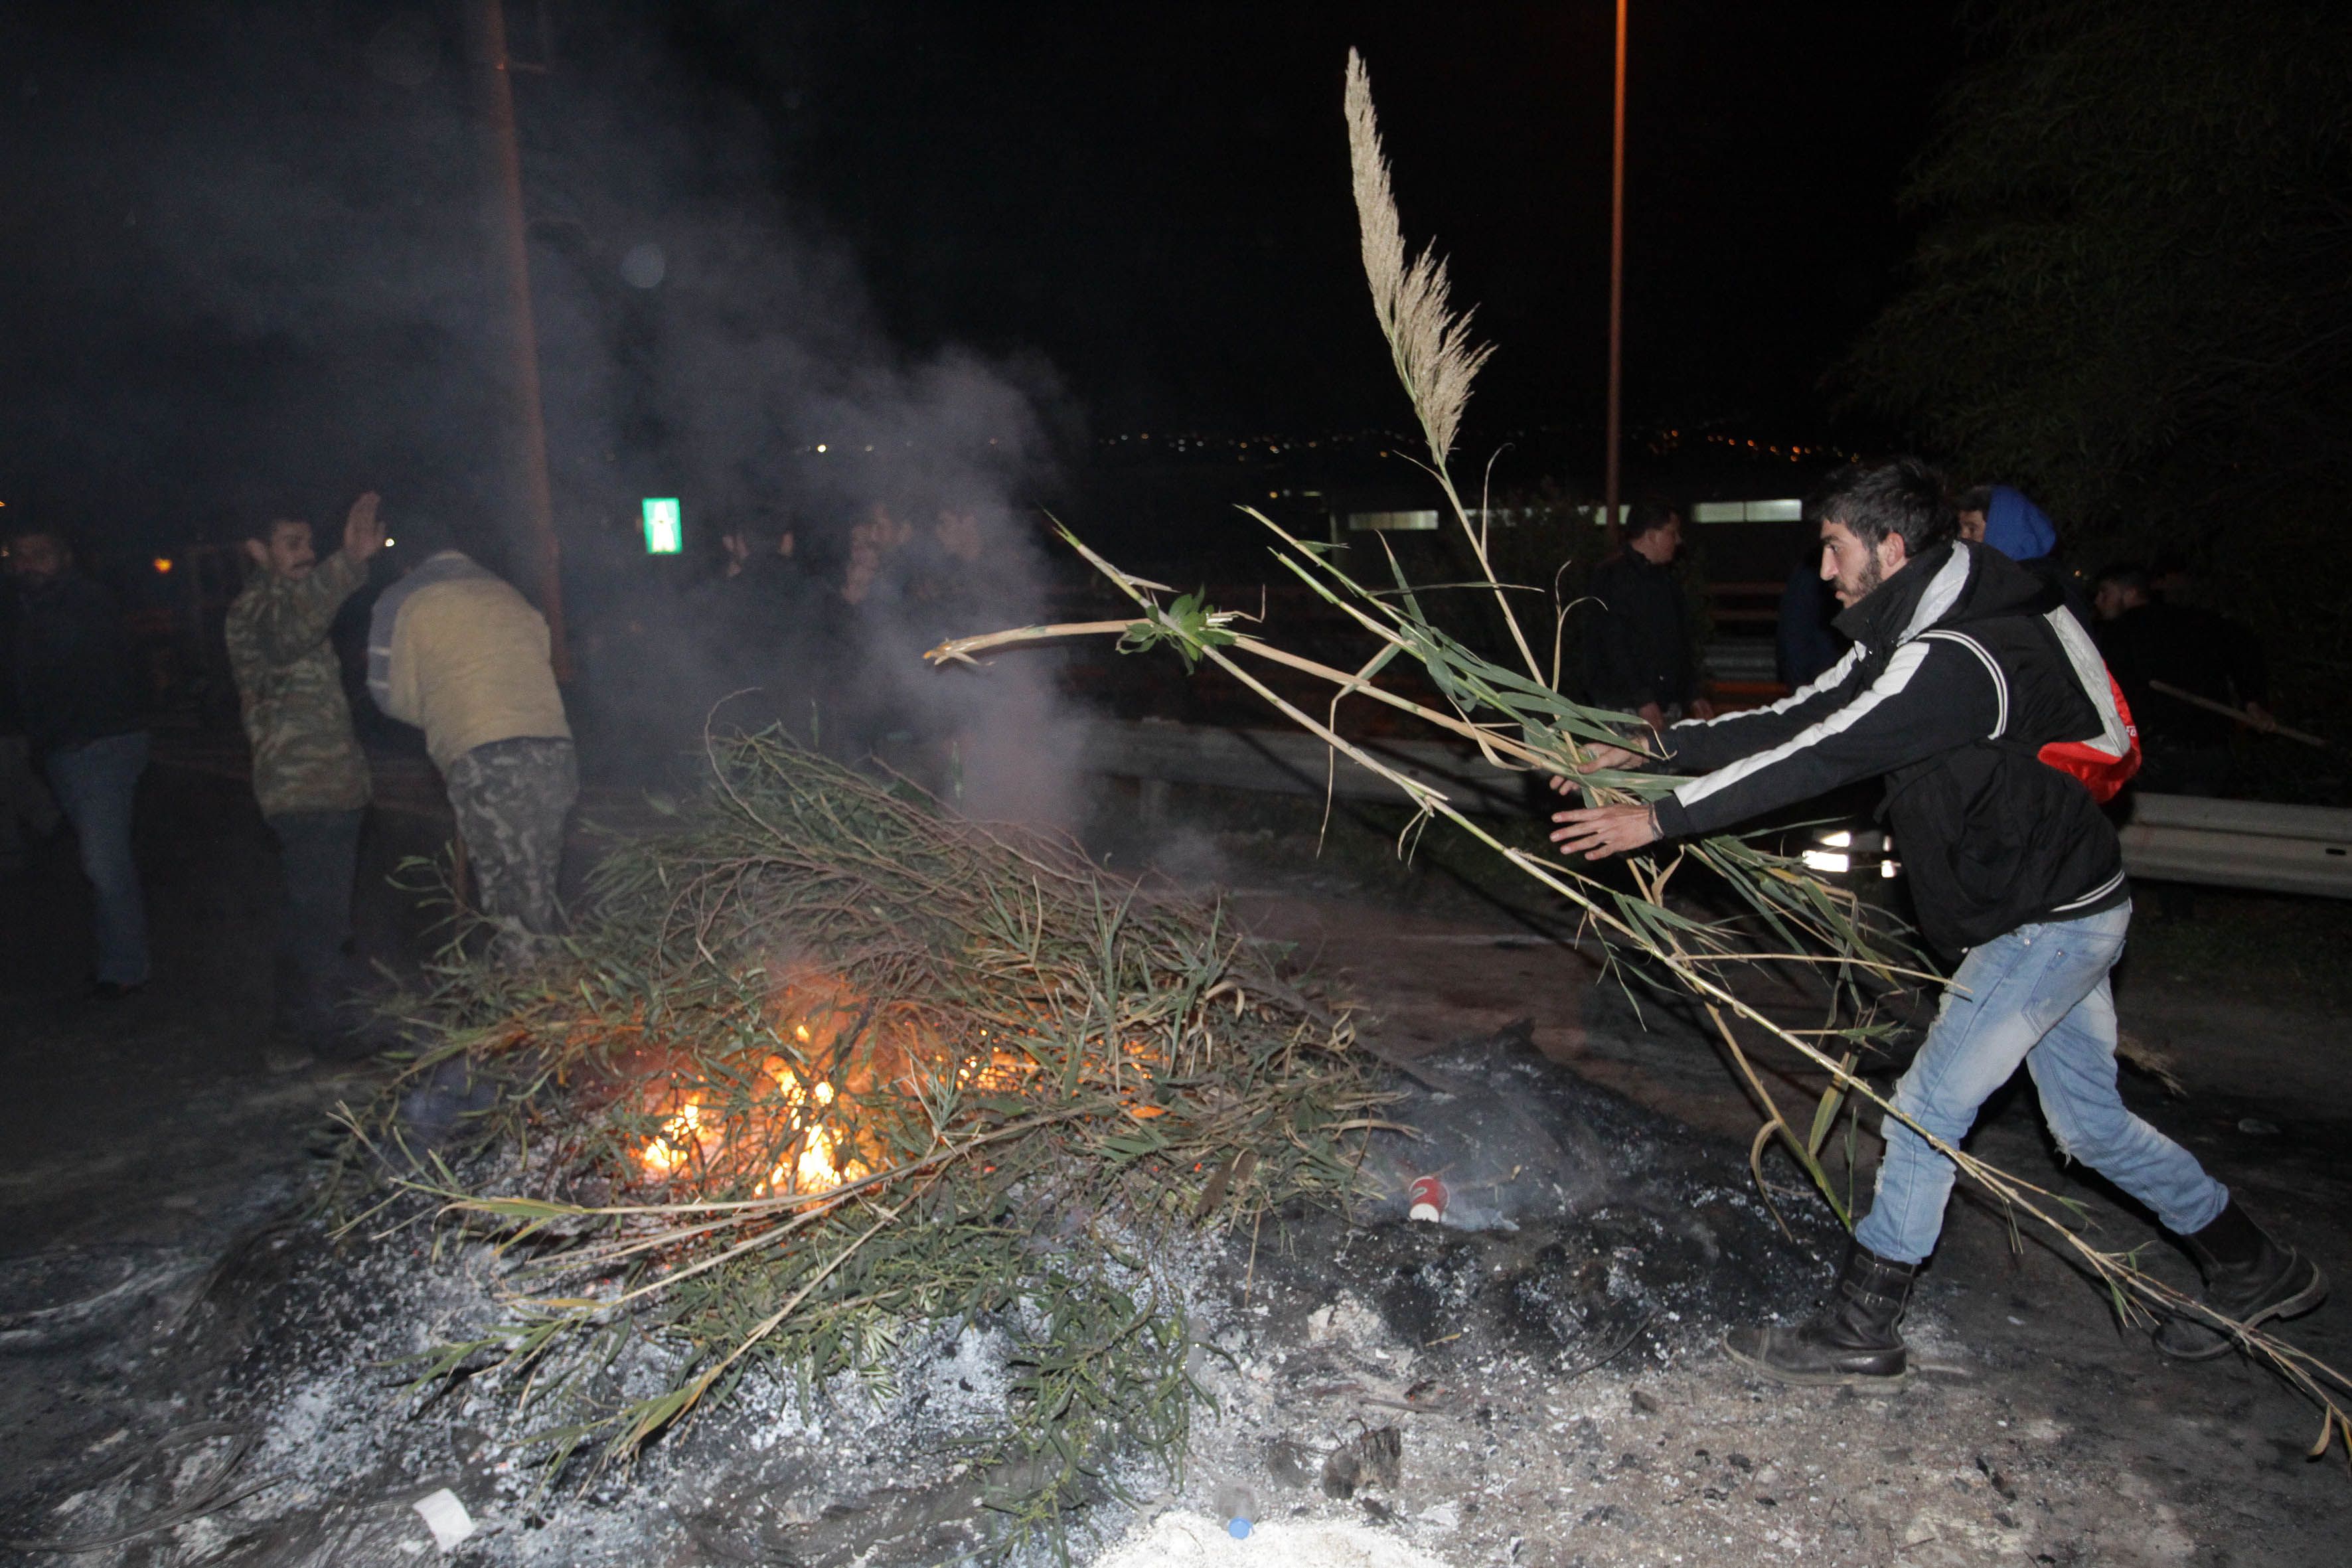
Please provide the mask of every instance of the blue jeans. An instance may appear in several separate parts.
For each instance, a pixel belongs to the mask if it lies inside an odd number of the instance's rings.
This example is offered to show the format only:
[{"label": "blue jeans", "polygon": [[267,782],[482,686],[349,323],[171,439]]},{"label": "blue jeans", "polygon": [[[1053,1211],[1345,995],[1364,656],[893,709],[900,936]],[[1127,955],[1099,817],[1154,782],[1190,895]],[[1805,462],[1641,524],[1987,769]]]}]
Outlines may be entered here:
[{"label": "blue jeans", "polygon": [[96,893],[97,980],[127,986],[144,984],[150,976],[148,939],[142,893],[132,852],[131,829],[137,784],[149,760],[149,734],[143,731],[109,736],[47,754],[44,767],[59,805],[76,831],[82,867]]},{"label": "blue jeans", "polygon": [[[2151,1209],[2177,1235],[2200,1231],[2225,1207],[2229,1194],[2189,1153],[2126,1109],[2116,1087],[2116,1025],[2108,975],[2123,947],[2131,912],[2129,904],[2078,920],[2024,926],[1970,951],[1948,988],[1937,1021],[1892,1099],[1896,1107],[1948,1143],[1958,1144],[1972,1125],[1983,1101],[2011,1077],[2021,1060],[2032,1075],[2046,1120],[2063,1155],[2089,1165]],[[1891,1261],[1918,1264],[1934,1249],[1955,1175],[1954,1163],[1891,1115],[1884,1123],[1887,1144],[1872,1209],[1854,1231],[1858,1243]]]}]

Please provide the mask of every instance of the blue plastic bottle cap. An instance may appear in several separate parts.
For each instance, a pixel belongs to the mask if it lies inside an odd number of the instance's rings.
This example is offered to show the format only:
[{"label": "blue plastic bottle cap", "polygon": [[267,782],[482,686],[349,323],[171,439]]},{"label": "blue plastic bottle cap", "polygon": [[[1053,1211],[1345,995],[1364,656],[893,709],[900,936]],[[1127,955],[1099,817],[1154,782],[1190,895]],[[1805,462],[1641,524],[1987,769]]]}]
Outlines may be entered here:
[{"label": "blue plastic bottle cap", "polygon": [[1230,1536],[1236,1540],[1244,1539],[1251,1533],[1253,1523],[1249,1519],[1243,1517],[1236,1517],[1228,1521],[1228,1531]]}]

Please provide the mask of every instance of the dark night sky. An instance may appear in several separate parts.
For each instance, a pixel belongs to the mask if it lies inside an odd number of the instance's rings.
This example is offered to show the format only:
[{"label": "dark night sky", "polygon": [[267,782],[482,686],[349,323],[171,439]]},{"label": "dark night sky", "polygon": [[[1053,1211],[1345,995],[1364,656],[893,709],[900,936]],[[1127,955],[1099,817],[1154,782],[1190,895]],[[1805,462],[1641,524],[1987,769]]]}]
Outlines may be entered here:
[{"label": "dark night sky", "polygon": [[[1043,347],[1111,427],[1150,419],[1284,426],[1396,416],[1383,354],[1362,302],[1339,95],[1345,49],[1361,47],[1371,68],[1410,237],[1436,237],[1486,332],[1502,345],[1483,393],[1498,418],[1598,417],[1605,335],[1611,8],[1594,0],[1570,5],[1427,5],[799,7],[799,19],[711,42],[726,73],[776,116],[790,181],[853,240],[894,327],[908,337]],[[1629,138],[1629,405],[1637,416],[1816,423],[1820,372],[1884,298],[1904,248],[1892,202],[1902,167],[1921,143],[1954,40],[1938,7],[1670,0],[1635,6]]]},{"label": "dark night sky", "polygon": [[[557,75],[518,79],[551,377],[570,376],[563,333],[596,347],[598,395],[620,408],[593,431],[550,431],[589,455],[567,483],[574,500],[647,450],[688,441],[713,405],[653,406],[638,389],[649,306],[613,279],[620,247],[691,209],[705,238],[739,205],[794,235],[790,287],[771,279],[731,308],[828,318],[807,353],[924,356],[953,344],[1020,363],[1024,387],[1059,384],[1046,424],[1065,433],[1167,426],[1298,431],[1403,421],[1405,411],[1363,300],[1339,101],[1346,47],[1367,54],[1411,239],[1437,238],[1497,355],[1478,393],[1474,426],[1598,421],[1604,364],[1610,11],[1605,0],[1535,6],[774,4],[748,0],[621,10],[550,0]],[[160,539],[226,521],[286,489],[320,499],[375,482],[457,495],[483,472],[472,167],[453,5],[264,3],[11,8],[0,17],[0,152],[12,192],[0,218],[0,497],[66,516],[90,533]],[[1831,433],[1819,378],[1893,286],[1906,242],[1893,201],[1956,47],[1945,7],[1637,0],[1633,37],[1627,405],[1631,422],[1717,422],[1789,440]],[[406,15],[440,52],[432,81],[400,89],[370,69],[369,40]],[[537,51],[537,6],[509,0],[519,55]]]}]

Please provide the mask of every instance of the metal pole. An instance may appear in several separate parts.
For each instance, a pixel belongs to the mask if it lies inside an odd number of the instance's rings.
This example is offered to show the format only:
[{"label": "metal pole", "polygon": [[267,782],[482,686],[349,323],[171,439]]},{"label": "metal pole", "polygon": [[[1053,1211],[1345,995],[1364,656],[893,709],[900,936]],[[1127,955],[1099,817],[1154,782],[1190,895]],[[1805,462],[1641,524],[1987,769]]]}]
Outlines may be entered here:
[{"label": "metal pole", "polygon": [[509,509],[518,507],[538,596],[551,635],[551,659],[558,680],[572,679],[561,586],[559,547],[553,523],[518,148],[502,0],[477,0],[464,10],[477,100],[483,216],[493,289],[494,311],[510,359],[507,390],[510,402],[505,445]]},{"label": "metal pole", "polygon": [[1624,159],[1626,117],[1627,0],[1617,0],[1614,64],[1614,104],[1612,178],[1612,215],[1603,517],[1608,544],[1613,551],[1620,538],[1620,479],[1624,197]]}]

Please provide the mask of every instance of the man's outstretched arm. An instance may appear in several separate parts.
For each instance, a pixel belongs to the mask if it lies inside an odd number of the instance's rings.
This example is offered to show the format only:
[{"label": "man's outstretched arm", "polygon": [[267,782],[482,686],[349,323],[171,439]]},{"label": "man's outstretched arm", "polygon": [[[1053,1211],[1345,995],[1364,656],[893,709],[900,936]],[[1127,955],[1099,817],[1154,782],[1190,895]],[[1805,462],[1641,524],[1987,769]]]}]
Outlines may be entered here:
[{"label": "man's outstretched arm", "polygon": [[1860,653],[1856,648],[1811,682],[1772,704],[1710,719],[1685,721],[1660,731],[1662,745],[1673,772],[1705,773],[1755,752],[1779,745],[1824,718],[1861,692]]},{"label": "man's outstretched arm", "polygon": [[1566,854],[1622,854],[1662,837],[1705,836],[1857,780],[1885,773],[1990,734],[2001,717],[1994,679],[1972,651],[1948,641],[1917,640],[1898,650],[1878,679],[1831,712],[1782,742],[1690,780],[1647,806],[1603,806],[1556,813],[1554,839]]}]

